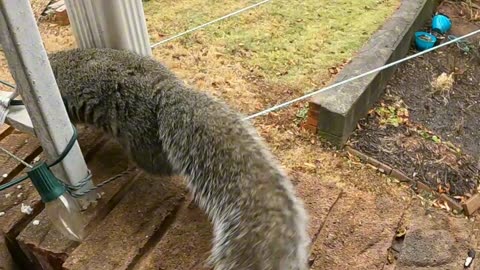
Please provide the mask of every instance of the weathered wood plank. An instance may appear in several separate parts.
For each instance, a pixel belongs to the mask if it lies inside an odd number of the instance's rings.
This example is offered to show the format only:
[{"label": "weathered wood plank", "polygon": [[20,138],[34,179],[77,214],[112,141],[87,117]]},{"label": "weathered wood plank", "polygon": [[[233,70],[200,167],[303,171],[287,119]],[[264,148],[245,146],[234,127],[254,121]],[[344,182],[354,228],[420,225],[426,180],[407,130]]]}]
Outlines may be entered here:
[{"label": "weathered wood plank", "polygon": [[[27,162],[30,162],[41,153],[41,148],[39,144],[37,139],[29,135],[25,134],[12,133],[3,139],[0,143],[1,146],[18,157]],[[9,181],[22,171],[26,167],[18,161],[2,151],[0,151],[0,183]]]},{"label": "weathered wood plank", "polygon": [[[31,220],[42,208],[39,195],[28,180],[20,184],[21,188],[14,187],[0,192],[0,211],[5,213],[0,219],[0,232],[5,233],[9,237],[15,238],[24,226],[23,224]],[[4,140],[0,141],[0,145],[11,151],[21,158],[29,162],[36,158],[41,158],[41,149],[36,139],[28,135],[14,132],[6,137]],[[24,174],[24,166],[19,164],[18,162],[2,153],[0,156],[0,173],[8,175],[5,182]],[[86,150],[92,149],[98,143],[101,136],[99,133],[93,133],[91,129],[85,128],[79,128],[79,144]],[[30,206],[34,209],[34,215],[26,215],[20,211],[23,203]]]},{"label": "weathered wood plank", "polygon": [[[15,249],[16,255],[20,255],[21,252],[15,240],[15,238],[26,225],[43,209],[43,205],[37,192],[28,180],[20,184],[21,188],[13,187],[0,192],[0,212],[4,212],[0,219],[0,233],[5,234],[6,239]],[[40,148],[37,140],[29,135],[13,132],[0,142],[5,147],[28,161],[41,156],[40,152]],[[95,135],[90,129],[79,128],[80,137],[79,141],[83,148],[88,149],[93,147],[93,145],[99,141],[99,134]],[[3,173],[8,174],[8,181],[25,173],[22,166],[18,169],[18,162],[5,162],[5,158],[1,163],[0,169]],[[33,208],[33,212],[30,216],[21,212],[22,203]],[[30,142],[25,143],[26,139]]]},{"label": "weathered wood plank", "polygon": [[7,247],[6,239],[4,235],[0,233],[0,269],[3,270],[14,270],[18,268],[15,264]]},{"label": "weathered wood plank", "polygon": [[463,204],[463,208],[465,212],[468,216],[470,216],[475,213],[479,208],[480,210],[480,193],[479,195],[478,193],[474,195]]},{"label": "weathered wood plank", "polygon": [[0,141],[10,134],[12,133],[13,129],[14,128],[12,128],[8,125],[6,124],[2,124],[4,125],[0,125]]},{"label": "weathered wood plank", "polygon": [[178,178],[156,178],[140,174],[137,181],[119,203],[78,248],[74,250],[63,265],[63,269],[94,269],[115,270],[126,269],[136,262],[138,257],[161,237],[180,206],[185,194],[185,190]]},{"label": "weathered wood plank", "polygon": [[[0,192],[0,212],[4,212],[0,220],[0,232],[8,236],[18,233],[15,229],[16,225],[32,217],[28,217],[20,211],[22,203],[33,205],[35,212],[39,210],[38,206],[39,199],[38,195],[34,189],[27,181],[20,185],[21,188],[14,187]],[[23,159],[30,161],[40,154],[41,151],[38,142],[35,138],[25,134],[12,133],[3,139],[0,143],[6,149]],[[2,179],[0,182],[6,182],[17,176],[24,169],[24,165],[0,151],[0,172]],[[3,177],[5,175],[8,177]]]},{"label": "weathered wood plank", "polygon": [[[35,218],[40,222],[38,225],[29,224],[16,239],[22,248],[37,264],[41,265],[43,269],[59,269],[69,254],[77,244],[57,232],[49,221],[44,211]],[[92,173],[94,182],[98,183],[127,170],[129,166],[128,160],[125,156],[121,147],[113,141],[109,141],[91,155],[87,149],[86,159],[88,166]],[[103,196],[97,203],[96,207],[90,207],[84,214],[87,223],[95,223],[97,219],[102,219],[114,206],[121,196],[120,192],[124,186],[128,185],[128,180],[133,178],[138,172],[132,171],[106,186],[98,192],[104,192]],[[94,145],[89,149],[95,149]],[[93,225],[89,225],[87,231]],[[93,141],[100,141],[94,138]],[[81,148],[86,149],[86,147]]]},{"label": "weathered wood plank", "polygon": [[[143,257],[135,267],[136,270],[160,269],[203,269],[207,270],[204,263],[209,255],[211,247],[212,227],[205,215],[202,211],[195,207],[184,207],[181,210],[176,221],[157,245],[147,254]],[[314,239],[319,232],[332,206],[340,195],[341,190],[333,185],[325,183],[319,183],[319,180],[306,174],[296,173],[292,175],[299,196],[304,200],[305,206],[310,215],[309,234]]]},{"label": "weathered wood plank", "polygon": [[404,212],[408,208],[408,203],[400,202],[400,198],[393,198],[389,195],[375,196],[356,190],[344,193],[339,199],[333,208],[316,240],[312,245],[313,263],[312,269],[382,269],[387,257],[387,253],[400,220]]},{"label": "weathered wood plank", "polygon": [[[20,254],[16,252],[16,246],[14,241],[12,241],[19,232],[42,208],[38,194],[29,182],[24,182],[19,186],[22,188],[13,187],[0,192],[0,212],[2,212],[0,219],[0,234],[6,243],[13,247],[13,255],[15,255],[15,259],[22,259]],[[24,134],[12,133],[10,129],[9,133],[0,143],[1,145],[22,158],[30,161],[36,157],[41,151],[38,142],[35,138]],[[19,162],[9,157],[2,152],[0,155],[0,176],[7,175],[6,178],[1,177],[0,182],[6,182],[19,175],[24,168]],[[33,212],[30,216],[21,212],[22,204],[32,206]],[[23,266],[28,267],[28,265]]]},{"label": "weathered wood plank", "polygon": [[[12,246],[17,257],[22,257],[21,251],[15,239],[22,229],[43,209],[43,205],[37,192],[28,180],[19,185],[21,188],[14,187],[0,192],[0,211],[2,214],[0,217],[0,234],[5,235],[5,241]],[[0,143],[2,146],[27,162],[31,162],[36,158],[40,158],[41,154],[41,148],[37,139],[32,136],[14,130],[6,125],[0,126],[0,136],[4,136]],[[0,182],[7,182],[16,177],[23,175],[25,166],[2,152],[0,154]],[[98,145],[103,143],[101,133],[95,132],[90,128],[86,127],[80,127],[79,132],[80,136],[79,141],[81,148],[85,150],[87,156],[98,147]],[[22,204],[30,206],[34,211],[29,215],[21,212]],[[1,177],[6,174],[8,177]]]},{"label": "weathered wood plank", "polygon": [[208,258],[211,247],[212,231],[212,227],[203,211],[196,207],[191,207],[185,206],[179,211],[177,219],[171,228],[167,231],[165,235],[144,257],[140,259],[134,269],[138,270],[157,269],[190,269],[207,270],[204,266],[204,261]]}]

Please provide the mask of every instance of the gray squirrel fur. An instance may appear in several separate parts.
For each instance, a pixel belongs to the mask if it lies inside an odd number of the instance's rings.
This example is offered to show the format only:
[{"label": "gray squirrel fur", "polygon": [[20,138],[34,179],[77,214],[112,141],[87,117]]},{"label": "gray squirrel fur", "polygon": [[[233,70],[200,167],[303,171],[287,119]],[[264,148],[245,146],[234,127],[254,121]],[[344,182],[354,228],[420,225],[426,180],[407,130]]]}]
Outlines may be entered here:
[{"label": "gray squirrel fur", "polygon": [[50,63],[70,118],[73,123],[83,123],[101,129],[119,141],[139,168],[152,175],[169,175],[175,173],[185,176],[187,185],[198,205],[205,211],[213,224],[214,230],[213,249],[208,261],[215,270],[307,270],[309,238],[307,231],[308,218],[301,200],[296,197],[293,185],[251,125],[224,103],[205,93],[189,88],[164,66],[153,58],[140,56],[131,52],[109,49],[74,49],[49,55]]}]

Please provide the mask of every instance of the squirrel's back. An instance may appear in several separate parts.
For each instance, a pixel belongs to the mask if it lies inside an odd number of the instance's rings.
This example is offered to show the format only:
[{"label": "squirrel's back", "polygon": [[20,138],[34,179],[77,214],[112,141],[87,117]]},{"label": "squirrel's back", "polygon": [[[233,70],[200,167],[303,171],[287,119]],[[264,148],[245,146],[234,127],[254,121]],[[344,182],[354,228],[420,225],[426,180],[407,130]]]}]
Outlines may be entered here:
[{"label": "squirrel's back", "polygon": [[214,224],[214,245],[210,261],[216,270],[234,270],[302,270],[307,269],[307,247],[309,243],[307,232],[307,217],[301,201],[295,195],[293,186],[249,123],[222,102],[204,93],[192,90],[182,83],[165,67],[153,59],[128,52],[109,49],[76,49],[50,55],[50,61],[72,122],[81,122],[96,126],[117,138],[140,168],[154,175],[177,172],[185,176],[187,184],[199,206],[204,209]]}]

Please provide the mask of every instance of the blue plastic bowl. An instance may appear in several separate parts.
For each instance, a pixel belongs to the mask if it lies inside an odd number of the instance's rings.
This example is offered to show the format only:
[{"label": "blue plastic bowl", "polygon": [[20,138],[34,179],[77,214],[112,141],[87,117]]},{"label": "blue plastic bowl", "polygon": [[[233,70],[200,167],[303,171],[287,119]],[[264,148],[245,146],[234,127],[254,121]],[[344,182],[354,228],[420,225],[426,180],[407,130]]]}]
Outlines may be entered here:
[{"label": "blue plastic bowl", "polygon": [[437,40],[437,38],[433,35],[429,33],[425,32],[416,32],[415,35],[415,42],[417,50],[421,51],[432,48],[435,44]]},{"label": "blue plastic bowl", "polygon": [[442,14],[438,14],[434,16],[432,20],[432,30],[441,34],[444,34],[450,30],[452,25],[451,20],[446,16]]}]

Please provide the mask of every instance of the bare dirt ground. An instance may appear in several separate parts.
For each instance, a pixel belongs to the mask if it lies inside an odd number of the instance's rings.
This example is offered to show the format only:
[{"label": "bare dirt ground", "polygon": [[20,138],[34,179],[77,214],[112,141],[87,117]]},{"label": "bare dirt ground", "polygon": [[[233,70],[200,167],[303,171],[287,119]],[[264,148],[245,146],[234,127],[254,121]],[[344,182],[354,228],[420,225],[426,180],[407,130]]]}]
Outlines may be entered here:
[{"label": "bare dirt ground", "polygon": [[[310,261],[312,269],[425,269],[458,269],[465,257],[469,247],[478,247],[478,224],[431,208],[432,202],[413,193],[409,187],[379,173],[343,151],[334,150],[298,125],[297,114],[304,108],[304,104],[296,104],[286,109],[255,120],[255,126],[290,175],[310,214],[310,234],[313,240]],[[253,72],[246,65],[236,61],[252,53],[238,45],[236,57],[224,55],[223,44],[217,46],[207,43],[210,39],[199,33],[185,41],[165,46],[155,52],[155,57],[163,61],[189,83],[200,89],[210,91],[244,113],[251,113],[297,96],[305,91],[304,84],[296,86],[295,81],[288,80],[270,81],[268,72],[253,65]],[[203,213],[193,206],[177,209],[176,220],[154,247],[149,247],[145,255],[136,261],[129,269],[202,269],[202,262],[210,248],[211,228]],[[47,50],[54,51],[74,47],[74,40],[69,28],[42,22],[40,28]],[[443,245],[423,257],[413,258],[416,249],[435,244],[437,239],[456,240],[447,247]],[[341,66],[341,60],[324,67],[322,76],[313,80],[312,86],[325,85],[333,74],[327,69],[334,65]],[[371,10],[375,11],[375,4],[389,1],[367,1],[361,11],[353,10],[354,15],[359,12],[372,16]],[[119,238],[128,233],[129,224],[119,223]],[[357,1],[339,1],[346,7],[341,10],[352,10]],[[2,72],[0,78],[9,79],[5,61],[0,61]],[[138,204],[134,205],[121,211],[137,213]],[[148,213],[143,216],[137,214],[142,224],[152,217]],[[72,259],[69,264],[81,269],[81,263]],[[96,230],[92,237],[102,238],[102,230]],[[98,252],[111,247],[95,247]],[[433,233],[434,239],[428,233],[439,231],[440,237]],[[418,232],[410,238],[410,231]],[[397,239],[402,239],[401,244],[395,244]],[[107,158],[117,159],[113,155]]]},{"label": "bare dirt ground", "polygon": [[[401,169],[409,176],[426,184],[435,190],[455,196],[459,201],[476,193],[480,179],[480,150],[478,140],[480,136],[480,92],[478,88],[480,81],[480,70],[479,37],[473,37],[466,43],[444,47],[436,51],[401,65],[386,89],[386,93],[366,119],[361,122],[361,126],[351,140],[352,145],[363,152],[395,168]],[[460,36],[480,28],[477,17],[479,10],[478,1],[472,1],[471,9],[467,3],[446,1],[439,7],[439,11],[451,17],[454,24],[450,35]],[[461,50],[462,45],[469,51]]]}]

